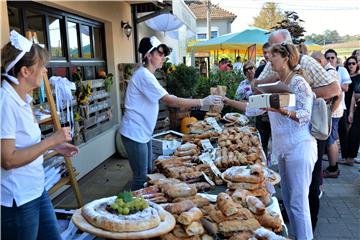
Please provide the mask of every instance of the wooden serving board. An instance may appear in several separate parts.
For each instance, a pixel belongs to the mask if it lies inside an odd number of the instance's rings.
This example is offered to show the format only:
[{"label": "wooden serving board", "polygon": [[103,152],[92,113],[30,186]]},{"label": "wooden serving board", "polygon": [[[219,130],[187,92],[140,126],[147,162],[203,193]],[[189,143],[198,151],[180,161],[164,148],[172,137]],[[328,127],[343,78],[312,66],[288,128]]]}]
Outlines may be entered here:
[{"label": "wooden serving board", "polygon": [[167,233],[171,231],[175,226],[176,221],[174,217],[169,213],[165,211],[165,220],[161,222],[159,226],[155,228],[143,231],[131,232],[113,232],[101,229],[94,226],[89,223],[81,214],[81,209],[77,209],[74,213],[72,217],[73,222],[79,229],[83,231],[94,235],[98,237],[112,239],[144,239],[156,237]]}]

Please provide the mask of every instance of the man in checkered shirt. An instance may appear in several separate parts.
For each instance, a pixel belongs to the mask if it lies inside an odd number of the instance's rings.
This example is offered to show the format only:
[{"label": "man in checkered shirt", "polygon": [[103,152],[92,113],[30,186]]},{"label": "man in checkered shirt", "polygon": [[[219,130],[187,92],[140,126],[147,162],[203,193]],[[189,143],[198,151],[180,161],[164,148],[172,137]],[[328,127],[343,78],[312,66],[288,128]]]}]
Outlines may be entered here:
[{"label": "man in checkered shirt", "polygon": [[[318,98],[330,99],[340,95],[341,89],[338,81],[331,76],[316,60],[306,55],[302,55],[299,63],[303,72],[305,78]],[[319,186],[320,186],[322,171],[322,157],[325,151],[326,141],[317,140],[318,150],[318,158],[312,174],[312,181],[309,190],[309,201],[313,231],[315,229],[318,218],[318,214],[320,205],[319,197],[320,191]],[[279,80],[277,73],[273,71],[271,61],[268,61],[264,69],[258,78],[253,83],[253,89],[259,84],[274,82]],[[280,29],[273,32],[269,35],[269,45],[279,44],[283,42],[288,42],[292,43],[291,35],[287,29]]]}]

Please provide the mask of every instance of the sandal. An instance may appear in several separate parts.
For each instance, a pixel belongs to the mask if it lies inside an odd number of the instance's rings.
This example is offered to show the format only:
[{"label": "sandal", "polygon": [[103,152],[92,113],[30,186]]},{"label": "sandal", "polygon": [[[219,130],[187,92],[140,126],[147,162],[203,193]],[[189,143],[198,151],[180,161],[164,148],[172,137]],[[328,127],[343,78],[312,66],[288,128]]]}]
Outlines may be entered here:
[{"label": "sandal", "polygon": [[337,171],[331,172],[327,169],[323,170],[323,177],[326,178],[336,178],[340,175],[340,171],[339,169],[335,170]]},{"label": "sandal", "polygon": [[338,163],[341,164],[351,166],[355,165],[354,164],[354,162],[353,161],[343,160],[339,160]]}]

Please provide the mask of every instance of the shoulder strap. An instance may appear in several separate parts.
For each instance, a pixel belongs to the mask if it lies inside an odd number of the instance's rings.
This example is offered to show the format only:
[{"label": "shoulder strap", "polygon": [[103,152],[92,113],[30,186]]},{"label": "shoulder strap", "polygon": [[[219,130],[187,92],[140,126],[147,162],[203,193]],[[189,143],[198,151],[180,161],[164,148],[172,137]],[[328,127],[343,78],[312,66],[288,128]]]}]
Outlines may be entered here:
[{"label": "shoulder strap", "polygon": [[339,69],[339,66],[336,66],[336,71],[340,70]]},{"label": "shoulder strap", "polygon": [[300,54],[298,64],[302,63],[301,62],[301,60],[303,56],[303,54]]}]

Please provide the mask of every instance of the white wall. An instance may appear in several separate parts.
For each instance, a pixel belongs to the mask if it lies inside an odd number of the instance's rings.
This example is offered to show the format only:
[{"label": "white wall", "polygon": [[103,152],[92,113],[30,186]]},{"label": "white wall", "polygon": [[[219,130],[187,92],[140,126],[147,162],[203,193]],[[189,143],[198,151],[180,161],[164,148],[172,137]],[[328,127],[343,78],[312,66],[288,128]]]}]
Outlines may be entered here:
[{"label": "white wall", "polygon": [[[218,36],[220,36],[226,34],[231,33],[231,24],[228,20],[224,19],[211,19],[211,30],[214,31],[214,29],[218,29]],[[207,23],[205,18],[205,20],[201,19],[202,20],[197,20],[197,33],[207,33]],[[205,32],[204,30],[205,28]]]}]

